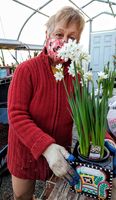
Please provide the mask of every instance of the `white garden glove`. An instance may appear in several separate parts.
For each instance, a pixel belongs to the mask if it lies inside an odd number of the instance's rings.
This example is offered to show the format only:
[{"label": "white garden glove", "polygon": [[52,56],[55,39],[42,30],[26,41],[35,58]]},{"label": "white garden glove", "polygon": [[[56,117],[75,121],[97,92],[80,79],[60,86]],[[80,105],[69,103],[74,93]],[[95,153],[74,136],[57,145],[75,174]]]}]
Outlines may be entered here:
[{"label": "white garden glove", "polygon": [[68,163],[65,159],[67,159],[69,155],[68,151],[63,147],[59,145],[55,144],[51,144],[44,152],[43,155],[46,159],[49,165],[49,166],[53,172],[56,176],[60,177],[64,176],[67,172],[69,168],[69,164]]}]

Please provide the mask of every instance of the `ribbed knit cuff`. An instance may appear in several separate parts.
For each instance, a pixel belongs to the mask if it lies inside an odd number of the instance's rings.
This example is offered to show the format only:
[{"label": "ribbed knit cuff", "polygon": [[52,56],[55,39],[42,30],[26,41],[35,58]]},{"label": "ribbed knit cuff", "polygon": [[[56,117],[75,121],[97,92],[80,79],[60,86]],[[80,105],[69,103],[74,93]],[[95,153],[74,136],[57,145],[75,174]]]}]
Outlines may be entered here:
[{"label": "ribbed knit cuff", "polygon": [[43,135],[45,136],[41,137],[41,140],[39,137],[39,141],[38,139],[34,144],[31,149],[31,152],[36,160],[39,158],[46,149],[47,147],[53,143],[55,143],[55,140],[51,137],[48,135]]}]

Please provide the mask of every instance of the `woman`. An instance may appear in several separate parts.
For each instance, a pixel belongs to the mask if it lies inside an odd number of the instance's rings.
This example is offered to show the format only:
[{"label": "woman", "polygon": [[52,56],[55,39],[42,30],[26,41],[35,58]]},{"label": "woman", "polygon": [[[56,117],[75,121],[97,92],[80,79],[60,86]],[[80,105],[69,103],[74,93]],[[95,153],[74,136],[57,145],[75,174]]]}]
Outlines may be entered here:
[{"label": "woman", "polygon": [[79,43],[80,38],[85,22],[81,13],[77,10],[71,7],[64,7],[49,19],[46,25],[47,26],[46,37],[46,43],[44,49],[38,56],[20,64],[15,71],[12,81],[9,88],[8,99],[9,132],[8,145],[8,168],[12,175],[12,181],[15,200],[31,200],[33,197],[35,183],[36,179],[45,180],[51,176],[52,172],[58,177],[64,176],[67,172],[69,166],[65,159],[68,157],[72,139],[72,128],[73,122],[69,111],[69,107],[64,86],[62,81],[56,82],[54,75],[56,64],[63,63],[64,67],[64,71],[65,81],[69,90],[71,87],[71,77],[67,72],[69,62],[66,62],[57,57],[57,51],[69,38],[76,39]]}]

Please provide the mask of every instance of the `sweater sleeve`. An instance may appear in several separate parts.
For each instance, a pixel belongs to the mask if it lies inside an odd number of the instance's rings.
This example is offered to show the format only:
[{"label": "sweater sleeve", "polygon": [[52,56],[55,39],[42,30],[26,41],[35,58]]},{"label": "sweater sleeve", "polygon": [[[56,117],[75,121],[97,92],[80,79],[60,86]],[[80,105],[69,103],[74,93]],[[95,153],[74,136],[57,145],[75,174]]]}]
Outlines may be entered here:
[{"label": "sweater sleeve", "polygon": [[8,111],[9,125],[13,130],[16,135],[23,144],[30,150],[32,154],[35,159],[38,159],[39,157],[50,144],[55,143],[55,140],[50,136],[38,127],[34,122],[29,112],[29,107],[33,93],[33,85],[31,79],[31,75],[27,65],[26,67],[25,64],[20,64],[15,71],[13,78],[9,87],[8,96]]}]

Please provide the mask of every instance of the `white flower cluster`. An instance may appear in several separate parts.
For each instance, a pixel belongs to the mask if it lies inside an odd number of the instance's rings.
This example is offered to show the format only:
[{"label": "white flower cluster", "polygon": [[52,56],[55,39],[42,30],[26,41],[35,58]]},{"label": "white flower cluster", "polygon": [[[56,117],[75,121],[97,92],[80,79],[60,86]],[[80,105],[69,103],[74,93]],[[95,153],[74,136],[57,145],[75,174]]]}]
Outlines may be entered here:
[{"label": "white flower cluster", "polygon": [[[67,43],[64,43],[63,47],[62,48],[58,50],[58,56],[66,62],[66,61],[71,60],[71,63],[69,67],[68,68],[68,73],[73,77],[75,77],[75,68],[76,66],[76,71],[78,74],[78,71],[82,71],[84,80],[85,82],[94,80],[93,79],[93,75],[91,71],[88,71],[88,65],[90,61],[90,55],[86,52],[83,49],[81,45],[74,40],[69,39]],[[57,71],[54,75],[56,80],[57,81],[61,81],[64,77],[63,72],[63,68],[62,64],[58,64],[60,65],[56,65]],[[99,81],[101,81],[108,78],[108,75],[103,72],[98,72]]]},{"label": "white flower cluster", "polygon": [[79,60],[82,47],[79,43],[76,42],[76,40],[72,40],[70,39],[69,38],[68,43],[64,43],[64,45],[60,50],[59,48],[58,55],[60,57],[62,57],[60,58],[66,61],[68,61],[70,59],[72,61],[77,61]]},{"label": "white flower cluster", "polygon": [[94,80],[93,79],[93,75],[91,71],[86,72],[83,76],[85,81],[89,80],[90,81]]},{"label": "white flower cluster", "polygon": [[[74,77],[75,75],[74,63],[76,63],[76,66],[78,66],[76,70],[78,73],[78,68],[80,65],[82,69],[85,73],[87,71],[88,67],[88,63],[90,59],[90,56],[86,52],[82,50],[82,46],[74,40],[69,39],[67,44],[66,42],[63,47],[58,51],[58,56],[66,62],[67,61],[70,59],[71,61],[71,63],[68,69],[68,73]],[[56,67],[58,70],[54,75],[56,79],[56,81],[60,81],[64,78],[63,71],[63,67],[60,63],[60,65],[57,65]]]},{"label": "white flower cluster", "polygon": [[56,64],[56,68],[58,71],[54,74],[56,81],[61,81],[64,77],[63,73],[63,69],[62,64],[58,64],[57,66]]},{"label": "white flower cluster", "polygon": [[97,75],[98,73],[99,80],[107,79],[108,78],[108,74],[106,74],[103,72],[98,72]]}]

